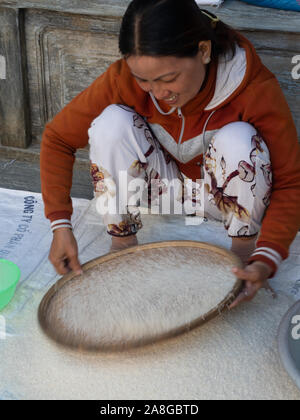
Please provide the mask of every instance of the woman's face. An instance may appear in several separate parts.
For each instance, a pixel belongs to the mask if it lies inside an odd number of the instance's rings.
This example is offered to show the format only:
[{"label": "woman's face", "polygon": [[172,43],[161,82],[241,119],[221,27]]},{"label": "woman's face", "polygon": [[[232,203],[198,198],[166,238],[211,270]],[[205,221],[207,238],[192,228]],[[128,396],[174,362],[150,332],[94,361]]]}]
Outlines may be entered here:
[{"label": "woman's face", "polygon": [[139,86],[146,92],[152,92],[156,99],[164,102],[172,107],[182,107],[197,95],[201,88],[205,79],[206,73],[206,66],[209,61],[211,54],[211,41],[203,41],[199,43],[199,51],[196,57],[188,58],[179,58],[171,56],[162,57],[142,56],[131,56],[126,60],[133,76],[136,80]]}]

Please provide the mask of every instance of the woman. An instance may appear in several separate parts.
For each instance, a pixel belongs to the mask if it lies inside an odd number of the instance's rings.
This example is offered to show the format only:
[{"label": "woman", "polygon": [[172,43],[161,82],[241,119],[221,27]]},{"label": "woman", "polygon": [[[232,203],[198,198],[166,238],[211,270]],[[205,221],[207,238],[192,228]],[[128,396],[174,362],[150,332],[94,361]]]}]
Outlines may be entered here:
[{"label": "woman", "polygon": [[[80,273],[77,246],[70,221],[72,212],[70,193],[74,152],[90,143],[91,172],[97,198],[97,209],[102,215],[112,237],[112,250],[137,244],[136,234],[142,226],[138,208],[141,199],[145,199],[151,205],[165,195],[172,183],[174,190],[174,202],[183,204],[185,214],[193,213],[194,204],[200,204],[206,213],[223,221],[232,242],[232,250],[240,256],[245,264],[244,269],[233,268],[234,274],[245,281],[245,288],[232,307],[243,301],[252,299],[260,288],[275,274],[280,262],[288,256],[288,249],[300,226],[300,154],[295,124],[276,78],[261,62],[255,50],[249,41],[210,13],[200,9],[193,0],[133,0],[128,7],[121,26],[119,45],[123,58],[115,63],[88,88],[63,109],[46,127],[43,138],[41,156],[42,189],[46,217],[50,219],[53,232],[53,239],[49,258],[58,272],[63,275],[70,269]],[[103,198],[120,203],[118,208],[105,214]],[[133,182],[147,187],[138,200],[129,185]],[[193,181],[189,190],[182,175]],[[126,174],[126,181],[119,174]]]}]

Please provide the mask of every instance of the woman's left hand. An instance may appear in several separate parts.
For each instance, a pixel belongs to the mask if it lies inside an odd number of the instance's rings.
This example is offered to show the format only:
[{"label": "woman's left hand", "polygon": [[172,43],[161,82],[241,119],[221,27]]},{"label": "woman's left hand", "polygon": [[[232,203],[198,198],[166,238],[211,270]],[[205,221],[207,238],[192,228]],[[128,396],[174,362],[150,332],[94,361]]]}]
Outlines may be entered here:
[{"label": "woman's left hand", "polygon": [[255,296],[260,288],[266,288],[271,290],[274,298],[276,295],[269,285],[268,279],[272,271],[270,267],[266,264],[260,261],[255,261],[249,265],[244,268],[233,268],[232,270],[236,277],[244,281],[244,287],[242,291],[235,300],[228,308],[231,309],[235,307],[241,303],[245,301],[251,301]]}]

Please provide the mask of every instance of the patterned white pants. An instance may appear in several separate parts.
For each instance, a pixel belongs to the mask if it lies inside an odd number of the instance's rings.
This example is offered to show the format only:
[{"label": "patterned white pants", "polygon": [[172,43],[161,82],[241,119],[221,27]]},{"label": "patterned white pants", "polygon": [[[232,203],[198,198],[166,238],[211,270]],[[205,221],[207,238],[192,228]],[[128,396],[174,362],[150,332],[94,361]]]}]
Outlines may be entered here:
[{"label": "patterned white pants", "polygon": [[108,234],[119,236],[126,236],[137,233],[142,226],[139,206],[147,207],[151,213],[188,215],[193,214],[212,217],[223,222],[229,236],[233,237],[250,236],[257,234],[270,199],[272,187],[272,176],[269,152],[265,143],[253,126],[245,122],[234,122],[221,127],[213,138],[205,154],[204,179],[197,180],[188,180],[179,170],[176,163],[155,137],[144,119],[130,108],[119,105],[110,105],[92,122],[89,132],[91,174],[97,199],[97,209],[107,227]]}]

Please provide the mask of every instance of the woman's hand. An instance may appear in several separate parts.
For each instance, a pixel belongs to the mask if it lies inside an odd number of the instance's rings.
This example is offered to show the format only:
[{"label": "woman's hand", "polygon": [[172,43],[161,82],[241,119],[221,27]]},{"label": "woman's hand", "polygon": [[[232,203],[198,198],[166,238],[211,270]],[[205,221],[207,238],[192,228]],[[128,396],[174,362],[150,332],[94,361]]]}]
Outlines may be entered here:
[{"label": "woman's hand", "polygon": [[271,288],[268,282],[268,278],[272,272],[270,266],[260,261],[255,261],[249,265],[242,269],[236,267],[232,269],[233,272],[239,279],[244,280],[244,287],[242,291],[235,300],[229,307],[230,310],[235,307],[241,303],[245,301],[251,301],[255,296],[260,288],[271,289],[274,298],[276,296],[275,292]]},{"label": "woman's hand", "polygon": [[71,271],[78,275],[82,274],[82,269],[80,263],[78,259],[78,249],[76,240],[71,229],[67,228],[61,228],[54,231],[52,244],[50,250],[49,259],[58,273],[64,275]]}]

